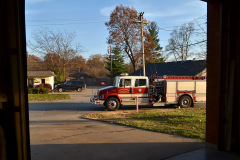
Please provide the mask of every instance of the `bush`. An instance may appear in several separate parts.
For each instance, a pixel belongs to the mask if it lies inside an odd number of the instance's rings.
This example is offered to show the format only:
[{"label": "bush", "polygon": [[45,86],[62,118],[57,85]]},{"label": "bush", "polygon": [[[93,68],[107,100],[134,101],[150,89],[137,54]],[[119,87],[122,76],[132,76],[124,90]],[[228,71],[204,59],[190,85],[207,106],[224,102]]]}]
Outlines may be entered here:
[{"label": "bush", "polygon": [[36,88],[32,90],[32,93],[35,94],[39,94],[40,89]]},{"label": "bush", "polygon": [[41,88],[45,88],[49,90],[50,92],[52,89],[52,88],[51,84],[43,83],[38,85],[34,88],[38,88],[36,89]]},{"label": "bush", "polygon": [[39,93],[44,94],[48,94],[49,93],[49,89],[47,88],[40,88]]},{"label": "bush", "polygon": [[28,94],[32,94],[33,92],[33,88],[28,88]]}]

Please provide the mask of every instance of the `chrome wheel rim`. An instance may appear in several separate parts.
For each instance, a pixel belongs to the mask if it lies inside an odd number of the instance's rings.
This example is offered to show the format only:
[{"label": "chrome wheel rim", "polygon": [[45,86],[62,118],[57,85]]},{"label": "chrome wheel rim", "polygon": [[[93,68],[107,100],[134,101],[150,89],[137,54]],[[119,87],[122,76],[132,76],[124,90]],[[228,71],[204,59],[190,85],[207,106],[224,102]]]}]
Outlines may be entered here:
[{"label": "chrome wheel rim", "polygon": [[109,108],[113,109],[116,108],[117,104],[116,101],[112,100],[111,101],[110,100],[108,104]]},{"label": "chrome wheel rim", "polygon": [[189,99],[183,99],[182,104],[184,106],[188,106],[190,102],[189,103]]}]

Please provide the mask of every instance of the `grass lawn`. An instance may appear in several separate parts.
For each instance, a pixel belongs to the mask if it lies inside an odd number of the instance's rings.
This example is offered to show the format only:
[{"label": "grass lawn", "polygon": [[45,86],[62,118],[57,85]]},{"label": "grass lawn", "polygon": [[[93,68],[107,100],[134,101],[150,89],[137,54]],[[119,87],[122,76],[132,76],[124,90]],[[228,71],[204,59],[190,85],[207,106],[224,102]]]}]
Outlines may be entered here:
[{"label": "grass lawn", "polygon": [[205,136],[206,114],[206,107],[198,107],[200,108],[166,109],[159,109],[147,111],[140,111],[138,115],[136,112],[120,111],[111,112],[109,111],[98,113],[93,113],[82,116],[85,118],[104,121],[106,122],[120,124],[148,130],[153,131],[170,134],[180,136],[198,139],[205,140]]},{"label": "grass lawn", "polygon": [[68,99],[70,98],[68,94],[28,94],[28,100],[31,101],[50,101],[61,100]]}]

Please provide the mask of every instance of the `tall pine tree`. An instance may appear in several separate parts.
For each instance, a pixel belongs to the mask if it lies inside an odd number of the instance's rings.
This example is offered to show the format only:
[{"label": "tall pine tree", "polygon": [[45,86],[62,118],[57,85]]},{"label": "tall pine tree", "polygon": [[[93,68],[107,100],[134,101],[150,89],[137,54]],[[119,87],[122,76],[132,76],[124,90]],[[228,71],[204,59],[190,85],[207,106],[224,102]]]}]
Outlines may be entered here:
[{"label": "tall pine tree", "polygon": [[[109,55],[107,57],[106,69],[110,71],[110,75],[109,73],[108,77],[112,78],[121,74],[122,73],[123,73],[127,72],[127,68],[125,64],[124,65],[124,60],[122,55],[121,54],[121,49],[118,47],[116,47],[111,50],[111,55]],[[112,74],[111,71],[111,57],[112,55]]]},{"label": "tall pine tree", "polygon": [[165,61],[165,59],[161,53],[159,52],[163,49],[162,48],[159,43],[160,39],[158,37],[159,31],[159,27],[158,27],[156,22],[151,22],[148,26],[147,34],[146,37],[145,46],[146,64],[149,63],[160,63]]}]

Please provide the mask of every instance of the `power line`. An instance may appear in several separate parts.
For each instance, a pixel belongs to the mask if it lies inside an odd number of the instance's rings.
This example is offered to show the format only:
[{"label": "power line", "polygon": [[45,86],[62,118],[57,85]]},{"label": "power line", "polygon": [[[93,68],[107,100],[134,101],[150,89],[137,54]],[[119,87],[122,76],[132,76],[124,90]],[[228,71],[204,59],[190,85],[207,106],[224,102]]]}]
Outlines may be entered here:
[{"label": "power line", "polygon": [[[104,23],[110,18],[105,16],[101,16],[99,17],[88,17],[74,18],[58,19],[50,19],[42,20],[44,19],[40,20],[26,20],[26,26],[38,26],[55,25],[67,25],[78,24],[82,24],[99,23]],[[46,22],[45,24],[41,24],[42,22]],[[47,22],[52,22],[50,23]],[[68,22],[66,23],[63,22]]]},{"label": "power line", "polygon": [[[202,41],[201,41],[187,45],[186,45],[182,47],[187,47],[199,44],[207,41],[208,40],[204,40]],[[176,48],[167,50],[164,51],[170,51],[178,49],[182,49],[180,47]]]},{"label": "power line", "polygon": [[25,26],[40,26],[53,25],[66,25],[79,24],[85,24],[98,23],[105,23],[105,21],[102,21],[98,22],[89,22],[75,23],[64,23],[58,24],[60,23],[53,24],[55,23],[51,24],[35,24],[37,25],[33,24],[28,24]]},{"label": "power line", "polygon": [[86,17],[76,18],[72,18],[58,19],[52,19],[40,20],[42,19],[38,20],[26,20],[26,22],[40,22],[55,21],[76,21],[83,20],[87,20],[102,19],[100,18],[105,19],[109,19],[109,17],[107,16],[102,16],[98,17]]},{"label": "power line", "polygon": [[[174,29],[167,29],[167,28],[162,28],[162,27],[159,27],[159,29],[164,31],[169,31],[170,32],[173,31]],[[197,27],[199,27],[204,24],[206,25],[207,22],[205,22],[197,25]],[[175,26],[175,28],[181,26],[181,25]],[[194,29],[197,30],[197,29]],[[190,23],[190,22],[189,22]],[[183,24],[182,24],[183,25]],[[194,25],[195,25],[195,24]]]},{"label": "power line", "polygon": [[187,24],[191,22],[193,22],[197,20],[207,16],[207,14],[205,14],[192,20],[188,22],[183,23],[179,25],[168,27],[164,27],[161,29],[166,29],[166,30],[170,28],[173,28],[178,27],[182,25]]}]

